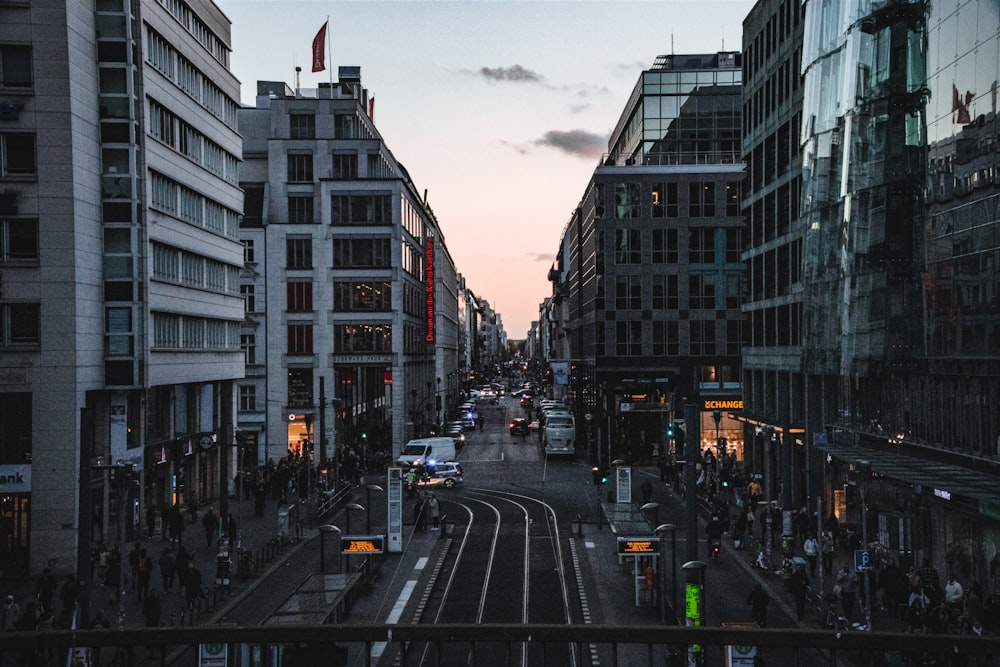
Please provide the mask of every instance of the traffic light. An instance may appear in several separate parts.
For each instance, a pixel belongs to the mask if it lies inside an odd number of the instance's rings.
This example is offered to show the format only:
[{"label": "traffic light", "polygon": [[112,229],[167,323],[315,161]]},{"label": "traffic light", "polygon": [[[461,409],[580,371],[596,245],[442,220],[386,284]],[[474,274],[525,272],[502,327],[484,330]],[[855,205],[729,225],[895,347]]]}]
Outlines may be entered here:
[{"label": "traffic light", "polygon": [[600,482],[602,485],[608,483],[608,467],[603,467],[600,472],[601,477]]},{"label": "traffic light", "polygon": [[674,438],[675,436],[675,426],[673,422],[672,422],[668,424],[666,434],[668,438]]},{"label": "traffic light", "polygon": [[362,441],[366,441],[367,439],[367,433],[366,431],[362,431],[361,436]]}]

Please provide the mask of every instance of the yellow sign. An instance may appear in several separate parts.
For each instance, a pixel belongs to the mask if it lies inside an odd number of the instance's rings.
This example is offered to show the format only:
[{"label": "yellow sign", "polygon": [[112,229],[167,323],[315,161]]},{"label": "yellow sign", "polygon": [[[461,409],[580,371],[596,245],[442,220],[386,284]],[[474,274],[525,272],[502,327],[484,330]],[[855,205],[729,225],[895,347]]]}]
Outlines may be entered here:
[{"label": "yellow sign", "polygon": [[617,541],[618,547],[618,554],[623,555],[648,554],[653,554],[657,553],[659,542],[658,538],[624,538],[620,537]]},{"label": "yellow sign", "polygon": [[355,554],[379,554],[383,553],[384,547],[384,538],[381,536],[360,536],[354,537],[348,536],[342,538],[341,542],[342,548],[342,553],[346,555]]},{"label": "yellow sign", "polygon": [[703,410],[743,410],[743,399],[715,400],[717,399],[707,399],[703,401]]}]

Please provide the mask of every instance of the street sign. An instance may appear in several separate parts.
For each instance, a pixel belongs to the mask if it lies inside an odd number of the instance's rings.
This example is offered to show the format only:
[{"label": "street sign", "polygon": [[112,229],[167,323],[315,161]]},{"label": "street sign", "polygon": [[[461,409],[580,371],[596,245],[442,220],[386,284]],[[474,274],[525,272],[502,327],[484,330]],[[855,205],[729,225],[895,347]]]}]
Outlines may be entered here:
[{"label": "street sign", "polygon": [[865,572],[873,570],[873,565],[870,551],[863,549],[854,550],[854,556],[855,572]]}]

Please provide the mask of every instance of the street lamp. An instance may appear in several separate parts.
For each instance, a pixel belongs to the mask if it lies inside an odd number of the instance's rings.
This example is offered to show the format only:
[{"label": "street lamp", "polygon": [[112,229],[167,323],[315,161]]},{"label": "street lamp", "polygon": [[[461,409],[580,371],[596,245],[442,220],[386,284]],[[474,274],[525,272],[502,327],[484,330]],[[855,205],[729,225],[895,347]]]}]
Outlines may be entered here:
[{"label": "street lamp", "polygon": [[384,492],[384,488],[377,484],[372,483],[366,485],[367,499],[367,505],[368,509],[367,514],[367,532],[370,536],[372,534],[371,521],[371,509],[372,505],[371,500],[371,494],[373,491]]},{"label": "street lamp", "polygon": [[654,518],[653,525],[657,525],[659,522],[659,510],[660,504],[656,502],[648,502],[640,507],[640,511],[650,510],[654,510]]},{"label": "street lamp", "polygon": [[365,511],[364,507],[357,503],[349,503],[345,505],[347,526],[347,533],[351,535],[351,511]]},{"label": "street lamp", "polygon": [[[668,523],[657,526],[654,532],[658,535],[665,533],[669,535],[671,547],[671,610],[674,620],[674,624],[677,624],[677,580],[676,543],[675,538],[677,525]],[[660,598],[661,602],[660,609],[661,622],[666,624],[666,614],[663,603],[665,597],[662,593],[662,574],[657,578],[660,582]],[[660,562],[663,558],[662,549],[662,540],[660,546]]]},{"label": "street lamp", "polygon": [[320,536],[320,573],[325,575],[325,546],[326,536],[328,533],[337,535],[339,540],[340,529],[333,525],[326,524],[319,526]]}]

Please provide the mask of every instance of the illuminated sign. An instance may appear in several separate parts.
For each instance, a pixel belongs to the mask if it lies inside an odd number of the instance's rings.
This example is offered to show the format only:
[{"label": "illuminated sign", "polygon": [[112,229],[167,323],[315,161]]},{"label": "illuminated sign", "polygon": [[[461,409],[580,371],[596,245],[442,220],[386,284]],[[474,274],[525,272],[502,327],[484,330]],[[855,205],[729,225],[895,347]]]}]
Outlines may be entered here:
[{"label": "illuminated sign", "polygon": [[637,537],[633,538],[627,537],[618,537],[617,542],[619,555],[639,555],[654,554],[658,553],[659,538],[645,537]]},{"label": "illuminated sign", "polygon": [[425,293],[427,324],[426,342],[434,342],[435,338],[434,321],[435,310],[434,295],[434,238],[427,238],[425,241]]},{"label": "illuminated sign", "polygon": [[343,536],[341,539],[342,554],[346,555],[357,554],[381,554],[384,550],[384,537],[380,535],[376,536]]},{"label": "illuminated sign", "polygon": [[725,400],[707,399],[703,401],[703,410],[743,410],[743,399],[731,399]]},{"label": "illuminated sign", "polygon": [[[687,583],[685,586],[685,613],[686,625],[689,627],[700,627],[702,624],[702,596],[703,592],[700,585],[693,583]],[[702,647],[696,643],[690,646],[691,653],[701,653]]]}]

